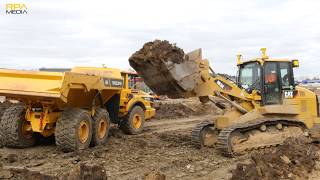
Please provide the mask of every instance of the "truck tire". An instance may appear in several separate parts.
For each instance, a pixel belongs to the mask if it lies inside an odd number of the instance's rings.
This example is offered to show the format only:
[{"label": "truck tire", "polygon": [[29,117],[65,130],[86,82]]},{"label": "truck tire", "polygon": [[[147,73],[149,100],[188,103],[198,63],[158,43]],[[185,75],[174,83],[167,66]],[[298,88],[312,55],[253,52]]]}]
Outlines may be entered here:
[{"label": "truck tire", "polygon": [[[3,114],[7,107],[2,104],[4,103],[0,103],[0,120],[1,122],[1,118]],[[1,131],[0,133],[0,148],[4,146],[4,144],[2,138]]]},{"label": "truck tire", "polygon": [[31,129],[31,125],[25,118],[25,110],[23,105],[15,105],[6,109],[1,118],[0,125],[0,134],[1,142],[2,142],[4,146],[8,147],[19,148],[23,148],[33,146],[35,143],[35,135],[32,131]]},{"label": "truck tire", "polygon": [[124,133],[132,135],[138,134],[142,133],[144,127],[145,119],[144,114],[144,110],[139,106],[134,106],[129,112],[128,114],[123,120],[120,126],[120,128]]},{"label": "truck tire", "polygon": [[106,144],[107,143],[110,127],[110,120],[108,112],[104,109],[103,108],[99,108],[95,110],[97,111],[93,117],[93,132],[91,145],[93,146],[97,146]]},{"label": "truck tire", "polygon": [[60,150],[64,152],[68,152],[86,149],[89,147],[92,137],[92,119],[87,111],[79,108],[68,108],[63,111],[61,115],[58,119],[56,125],[55,134],[56,144]]},{"label": "truck tire", "polygon": [[3,103],[0,103],[0,120],[5,111],[8,107],[8,106]]}]

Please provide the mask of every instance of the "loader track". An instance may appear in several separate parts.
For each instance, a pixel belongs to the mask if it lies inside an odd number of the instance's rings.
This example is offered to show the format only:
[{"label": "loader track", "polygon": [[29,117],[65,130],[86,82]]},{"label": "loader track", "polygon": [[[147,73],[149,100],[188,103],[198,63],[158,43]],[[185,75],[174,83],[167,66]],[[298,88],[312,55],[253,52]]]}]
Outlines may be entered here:
[{"label": "loader track", "polygon": [[[267,127],[274,126],[280,123],[285,126],[290,128],[294,127],[297,128],[301,128],[302,132],[306,127],[303,122],[295,120],[283,119],[261,119],[259,120],[253,121],[245,123],[238,124],[221,130],[218,137],[217,148],[224,156],[231,157],[235,157],[240,154],[239,153],[234,151],[234,146],[232,142],[232,138],[242,134],[245,133],[251,132],[255,130],[259,130],[260,127],[264,125]],[[249,152],[255,150],[268,148],[280,145],[283,141],[282,141],[277,138],[275,138],[273,142],[266,143],[263,140],[259,142],[252,147],[244,148],[243,147],[242,152]],[[279,132],[281,132],[280,129]]]},{"label": "loader track", "polygon": [[196,147],[201,148],[203,145],[201,141],[201,132],[204,128],[205,127],[211,125],[213,125],[213,123],[209,121],[204,121],[200,123],[192,130],[192,133],[191,138],[192,142]]}]

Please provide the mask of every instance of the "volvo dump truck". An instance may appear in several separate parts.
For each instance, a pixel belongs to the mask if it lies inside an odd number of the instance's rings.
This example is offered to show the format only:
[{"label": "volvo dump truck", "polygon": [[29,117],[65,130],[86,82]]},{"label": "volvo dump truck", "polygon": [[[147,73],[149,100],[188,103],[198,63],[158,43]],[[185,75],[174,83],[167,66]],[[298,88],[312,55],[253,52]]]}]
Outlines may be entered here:
[{"label": "volvo dump truck", "polygon": [[13,147],[22,148],[34,145],[38,137],[44,137],[55,136],[56,145],[65,152],[89,148],[89,146],[102,145],[107,142],[108,135],[111,122],[118,124],[123,131],[129,134],[136,134],[142,132],[145,119],[148,119],[155,115],[155,110],[151,106],[151,102],[145,99],[147,96],[141,92],[135,92],[128,87],[128,83],[127,74],[117,69],[107,68],[77,67],[65,72],[43,72],[0,69],[0,95],[10,99],[17,100],[22,103],[14,104],[5,110],[0,122],[0,140],[2,144],[8,147]]},{"label": "volvo dump truck", "polygon": [[194,128],[192,132],[192,141],[198,146],[212,146],[218,148],[223,155],[233,157],[251,150],[256,149],[279,145],[288,137],[294,137],[302,135],[307,135],[307,130],[312,129],[318,131],[320,121],[319,114],[319,99],[317,95],[311,91],[295,84],[293,68],[299,67],[299,61],[295,59],[280,59],[270,58],[266,53],[266,48],[261,48],[261,57],[243,62],[241,54],[237,56],[237,61],[238,73],[236,82],[215,73],[209,65],[208,60],[202,58],[201,48],[185,55],[183,50],[171,44],[167,41],[155,40],[157,41],[147,43],[138,51],[131,56],[129,60],[130,65],[143,77],[147,85],[156,93],[160,95],[166,95],[172,98],[178,98],[199,97],[200,101],[204,103],[211,101],[221,108],[225,108],[222,104],[215,102],[212,96],[217,96],[229,103],[232,108],[223,115],[205,120]]}]

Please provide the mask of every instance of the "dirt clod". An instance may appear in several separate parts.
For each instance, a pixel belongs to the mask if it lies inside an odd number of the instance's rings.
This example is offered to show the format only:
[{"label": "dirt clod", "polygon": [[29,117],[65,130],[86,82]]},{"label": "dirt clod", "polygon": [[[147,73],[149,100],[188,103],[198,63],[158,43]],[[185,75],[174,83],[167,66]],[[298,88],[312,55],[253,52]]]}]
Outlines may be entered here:
[{"label": "dirt clod", "polygon": [[105,170],[102,166],[95,165],[89,164],[91,165],[85,164],[81,164],[80,167],[80,172],[79,179],[84,180],[107,180],[107,176]]},{"label": "dirt clod", "polygon": [[256,152],[251,155],[251,162],[248,164],[241,163],[237,165],[237,167],[232,173],[232,180],[246,180],[253,180],[260,179],[264,180],[279,179],[307,179],[309,174],[315,168],[316,162],[319,158],[317,151],[319,150],[316,145],[312,144],[311,140],[305,137],[301,137],[299,138],[290,138],[285,141],[284,145],[280,146],[272,151],[263,153],[261,152]]},{"label": "dirt clod", "polygon": [[145,174],[144,178],[142,179],[147,180],[165,180],[166,178],[167,177],[163,174],[157,171],[156,172],[152,172]]},{"label": "dirt clod", "polygon": [[185,55],[183,50],[165,40],[156,40],[154,41],[145,43],[141,49],[133,54],[129,59],[129,63],[144,79],[145,83],[150,87],[152,91],[159,95],[167,95],[170,97],[179,98],[184,91],[178,83],[176,82],[175,77],[173,77],[171,73],[163,73],[169,71],[169,66],[173,64],[177,64],[181,63],[185,61],[184,57]]},{"label": "dirt clod", "polygon": [[163,40],[164,41],[158,40],[153,40],[155,41],[145,43],[141,49],[133,54],[129,59],[130,63],[134,64],[137,63],[142,63],[145,61],[151,61],[155,60],[156,61],[163,60],[167,62],[170,61],[176,63],[180,63],[184,61],[184,51],[173,44],[170,44],[169,41]]},{"label": "dirt clod", "polygon": [[8,159],[6,160],[10,163],[13,163],[18,161],[18,155],[16,154],[9,154],[6,159]]}]

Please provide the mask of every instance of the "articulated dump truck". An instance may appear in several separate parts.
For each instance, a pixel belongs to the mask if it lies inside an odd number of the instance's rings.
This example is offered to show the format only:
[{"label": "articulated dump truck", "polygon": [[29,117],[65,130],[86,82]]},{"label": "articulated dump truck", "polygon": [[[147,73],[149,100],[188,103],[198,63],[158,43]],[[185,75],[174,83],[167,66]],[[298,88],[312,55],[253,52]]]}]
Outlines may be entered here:
[{"label": "articulated dump truck", "polygon": [[155,115],[155,110],[152,106],[152,102],[149,96],[145,93],[128,88],[128,74],[117,69],[107,68],[77,67],[63,73],[57,72],[43,72],[0,69],[0,95],[13,100],[17,100],[21,103],[14,104],[5,110],[0,122],[0,143],[8,147],[24,148],[34,145],[38,138],[54,136],[57,146],[63,151],[71,151],[85,149],[91,146],[101,145],[106,144],[110,127],[110,123],[116,123],[126,134],[137,134],[142,132],[145,119],[149,119]]},{"label": "articulated dump truck", "polygon": [[223,104],[215,101],[211,96],[216,96],[224,100],[232,106],[231,110],[227,111],[223,115],[206,119],[193,129],[191,138],[195,145],[200,147],[205,146],[211,146],[216,148],[224,155],[232,157],[242,154],[254,149],[265,148],[282,144],[286,138],[299,136],[308,135],[318,138],[320,133],[319,102],[319,97],[313,92],[295,84],[294,79],[293,68],[299,67],[299,61],[295,59],[281,59],[269,58],[265,48],[261,48],[261,57],[246,61],[242,61],[241,55],[237,56],[238,77],[236,82],[230,79],[215,73],[209,65],[208,59],[202,59],[202,53],[200,49],[184,54],[183,50],[171,44],[167,41],[154,40],[156,41],[146,43],[141,49],[133,54],[129,60],[130,65],[144,78],[145,82],[153,91],[159,95],[166,95],[172,98],[178,98],[199,97],[200,101],[204,103],[211,102],[215,103],[217,107],[224,108]]}]

